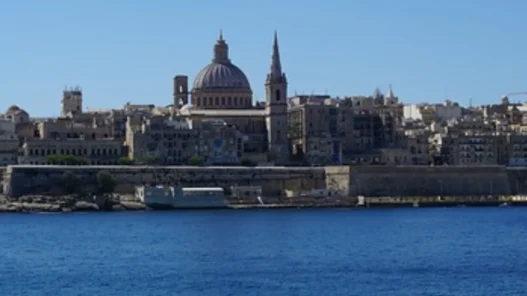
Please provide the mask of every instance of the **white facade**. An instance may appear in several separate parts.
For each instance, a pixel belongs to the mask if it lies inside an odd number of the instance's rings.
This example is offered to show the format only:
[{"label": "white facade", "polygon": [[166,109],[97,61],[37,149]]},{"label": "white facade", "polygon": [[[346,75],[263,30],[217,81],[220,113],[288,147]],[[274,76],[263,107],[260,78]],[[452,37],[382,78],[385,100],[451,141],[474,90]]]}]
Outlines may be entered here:
[{"label": "white facade", "polygon": [[449,100],[443,104],[436,104],[432,105],[424,104],[415,104],[405,105],[403,108],[403,116],[405,120],[420,120],[424,121],[428,119],[432,118],[437,121],[444,121],[456,119],[460,119],[462,116],[462,107],[457,104],[452,104]]}]

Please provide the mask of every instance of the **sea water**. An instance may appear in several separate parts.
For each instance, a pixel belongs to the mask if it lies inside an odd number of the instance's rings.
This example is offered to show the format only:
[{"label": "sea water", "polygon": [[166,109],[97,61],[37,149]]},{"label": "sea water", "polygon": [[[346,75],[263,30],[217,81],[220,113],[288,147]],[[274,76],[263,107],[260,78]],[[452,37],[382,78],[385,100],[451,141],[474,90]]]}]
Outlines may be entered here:
[{"label": "sea water", "polygon": [[326,210],[243,210],[62,214],[0,214],[0,295],[124,295],[347,295],[423,295],[490,296],[525,295],[527,288],[527,208],[473,208]]}]

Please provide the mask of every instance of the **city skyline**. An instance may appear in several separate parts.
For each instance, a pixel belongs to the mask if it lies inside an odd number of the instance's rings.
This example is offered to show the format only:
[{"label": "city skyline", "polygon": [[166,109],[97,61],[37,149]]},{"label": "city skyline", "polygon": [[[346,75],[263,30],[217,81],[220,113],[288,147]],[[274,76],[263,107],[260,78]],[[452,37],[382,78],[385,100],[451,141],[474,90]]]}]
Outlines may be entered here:
[{"label": "city skyline", "polygon": [[[437,4],[408,1],[378,5],[337,1],[333,7],[310,5],[296,7],[294,2],[279,5],[275,0],[261,3],[252,9],[266,16],[247,16],[244,4],[205,2],[212,12],[205,12],[199,23],[188,13],[198,8],[197,4],[184,3],[176,5],[161,0],[155,5],[147,5],[137,1],[106,3],[98,1],[80,5],[57,1],[50,4],[35,3],[29,11],[21,4],[13,3],[3,4],[0,23],[3,27],[4,45],[0,50],[0,82],[1,107],[5,109],[13,104],[18,104],[33,116],[58,116],[62,89],[66,85],[81,86],[85,95],[85,106],[91,108],[119,108],[125,103],[167,105],[171,102],[171,80],[175,74],[188,75],[191,82],[202,67],[210,62],[214,43],[221,28],[230,47],[232,60],[246,73],[254,92],[254,100],[263,101],[265,76],[268,71],[274,29],[279,33],[283,68],[289,79],[289,94],[327,94],[334,96],[370,95],[378,86],[384,94],[390,84],[403,103],[441,102],[447,98],[466,106],[471,100],[474,105],[498,103],[503,94],[527,90],[521,75],[527,64],[522,58],[525,44],[517,38],[523,21],[517,16],[527,4],[516,1],[503,8],[493,1],[457,3],[450,1]],[[321,18],[332,15],[331,21],[319,21],[304,16],[313,15],[316,10]],[[514,96],[510,102],[525,101],[525,96]],[[174,14],[183,26],[174,25]],[[494,15],[508,15],[499,19]],[[216,15],[227,15],[219,20]],[[291,23],[302,22],[302,27]]]}]

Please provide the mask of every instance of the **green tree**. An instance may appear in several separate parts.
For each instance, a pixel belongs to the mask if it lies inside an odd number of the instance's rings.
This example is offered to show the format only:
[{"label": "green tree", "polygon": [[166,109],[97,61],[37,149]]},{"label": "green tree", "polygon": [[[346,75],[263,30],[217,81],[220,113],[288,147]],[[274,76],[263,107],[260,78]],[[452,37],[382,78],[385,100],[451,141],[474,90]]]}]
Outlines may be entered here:
[{"label": "green tree", "polygon": [[52,155],[48,156],[48,161],[50,164],[57,165],[82,165],[86,164],[86,161],[82,157],[71,155]]},{"label": "green tree", "polygon": [[240,165],[245,166],[255,166],[256,164],[252,161],[249,159],[243,159],[240,161]]},{"label": "green tree", "polygon": [[203,157],[199,156],[194,156],[192,157],[191,157],[188,163],[193,166],[200,166],[204,165],[205,161]]},{"label": "green tree", "polygon": [[77,192],[80,187],[82,183],[79,177],[74,174],[74,173],[70,171],[66,171],[62,176],[62,184],[64,189],[66,193],[71,194]]},{"label": "green tree", "polygon": [[160,158],[155,156],[146,156],[148,157],[141,158],[138,162],[138,163],[146,165],[160,165],[162,162]]},{"label": "green tree", "polygon": [[118,159],[117,164],[120,165],[133,165],[135,163],[134,160],[131,159],[127,157],[122,157]]},{"label": "green tree", "polygon": [[97,174],[97,187],[98,193],[104,194],[107,193],[112,193],[114,190],[116,185],[117,185],[115,180],[111,174],[107,171],[99,171]]}]

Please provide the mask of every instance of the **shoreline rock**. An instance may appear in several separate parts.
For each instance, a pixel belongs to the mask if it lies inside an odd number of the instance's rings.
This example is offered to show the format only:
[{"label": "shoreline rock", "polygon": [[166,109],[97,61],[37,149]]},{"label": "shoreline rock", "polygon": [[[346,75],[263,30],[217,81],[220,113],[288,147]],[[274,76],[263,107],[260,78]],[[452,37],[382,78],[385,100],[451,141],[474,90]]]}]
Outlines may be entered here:
[{"label": "shoreline rock", "polygon": [[121,202],[121,196],[115,194],[111,195],[97,195],[91,196],[69,195],[59,196],[31,195],[23,196],[16,198],[10,198],[0,194],[0,213],[52,213],[87,212],[120,211],[133,211],[146,210],[147,208],[144,204],[129,197],[125,197]]}]

